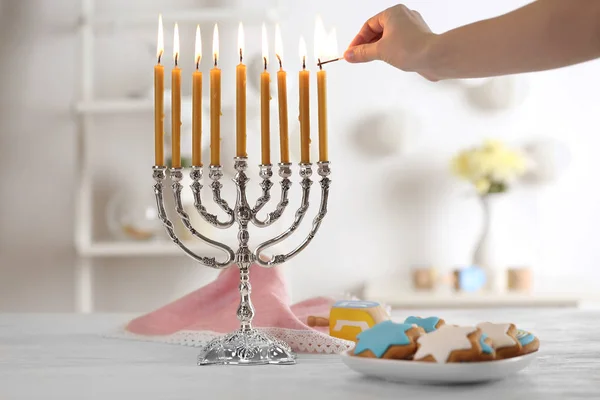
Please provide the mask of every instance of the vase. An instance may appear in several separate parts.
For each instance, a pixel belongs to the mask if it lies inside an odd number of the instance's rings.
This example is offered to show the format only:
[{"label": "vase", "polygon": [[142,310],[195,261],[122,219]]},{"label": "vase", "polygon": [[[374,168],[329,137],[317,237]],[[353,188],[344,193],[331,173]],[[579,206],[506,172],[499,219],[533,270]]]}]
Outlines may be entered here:
[{"label": "vase", "polygon": [[163,233],[164,229],[156,211],[156,202],[151,191],[137,191],[130,187],[118,191],[112,195],[107,204],[106,213],[106,221],[110,232],[117,240],[129,240],[142,241],[155,239]]},{"label": "vase", "polygon": [[506,202],[503,194],[487,194],[479,197],[482,210],[482,228],[473,253],[473,264],[481,268],[486,273],[486,283],[485,287],[486,291],[493,293],[503,293],[507,291],[507,270],[505,261],[507,254],[510,250],[510,246],[507,242],[510,240],[509,217],[506,212]]}]

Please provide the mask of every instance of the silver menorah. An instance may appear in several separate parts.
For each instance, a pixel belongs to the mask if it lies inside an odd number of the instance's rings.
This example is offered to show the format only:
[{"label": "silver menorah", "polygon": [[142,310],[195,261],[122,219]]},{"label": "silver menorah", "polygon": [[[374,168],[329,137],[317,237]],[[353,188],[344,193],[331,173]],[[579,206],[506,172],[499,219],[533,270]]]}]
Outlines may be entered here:
[{"label": "silver menorah", "polygon": [[278,163],[281,189],[280,199],[274,210],[261,219],[257,216],[271,198],[270,191],[272,187],[272,165],[259,165],[262,194],[252,208],[248,202],[246,190],[249,179],[246,173],[248,165],[246,157],[234,157],[234,166],[236,173],[233,179],[237,190],[235,205],[233,210],[221,196],[222,165],[209,166],[209,176],[214,201],[227,216],[223,221],[206,210],[201,198],[203,169],[199,167],[192,167],[190,174],[195,207],[206,222],[217,228],[226,229],[238,223],[238,249],[234,252],[231,247],[202,235],[192,226],[189,216],[184,209],[181,198],[183,173],[181,168],[169,168],[176,211],[184,226],[195,237],[224,252],[226,256],[223,261],[217,261],[215,257],[206,257],[196,254],[183,244],[174,231],[174,226],[166,214],[163,191],[167,168],[163,166],[153,166],[154,189],[159,217],[164,225],[170,238],[190,257],[202,265],[216,269],[224,269],[236,264],[240,272],[240,304],[237,310],[237,317],[240,322],[240,328],[233,332],[214,339],[203,347],[198,358],[198,365],[231,364],[295,364],[296,357],[289,345],[251,326],[255,311],[250,298],[251,290],[249,268],[254,263],[266,268],[277,266],[291,259],[307,247],[314,237],[326,215],[330,182],[330,162],[317,162],[317,172],[320,177],[321,197],[319,209],[306,238],[294,249],[286,254],[280,254],[269,257],[262,254],[265,250],[290,237],[299,227],[308,211],[311,185],[312,163],[299,163],[300,185],[302,189],[301,203],[289,228],[282,233],[264,242],[251,251],[248,245],[250,236],[248,228],[250,223],[259,228],[270,226],[281,217],[289,202],[288,196],[292,183],[289,178],[292,174],[291,163]]}]

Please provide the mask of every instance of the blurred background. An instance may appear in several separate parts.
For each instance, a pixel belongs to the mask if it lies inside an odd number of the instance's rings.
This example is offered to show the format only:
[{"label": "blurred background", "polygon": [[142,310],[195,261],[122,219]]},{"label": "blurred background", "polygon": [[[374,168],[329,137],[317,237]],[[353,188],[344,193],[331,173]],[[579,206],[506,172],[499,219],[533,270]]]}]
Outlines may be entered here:
[{"label": "blurred background", "polygon": [[[460,301],[472,304],[504,305],[514,300],[567,305],[598,295],[600,252],[597,241],[600,218],[600,192],[595,184],[600,164],[598,61],[549,72],[491,79],[432,83],[381,63],[350,65],[342,61],[328,65],[329,134],[333,181],[328,215],[311,247],[283,267],[294,300],[350,292],[403,307]],[[183,77],[183,156],[190,131],[189,103],[196,23],[202,28],[204,56],[200,69],[209,74],[213,23],[220,24],[220,65],[223,71],[223,160],[233,156],[237,23],[244,21],[248,67],[248,150],[251,164],[258,164],[260,130],[258,80],[260,69],[260,24],[266,22],[273,56],[274,24],[281,23],[288,82],[292,161],[298,162],[299,135],[295,117],[297,103],[298,39],[303,34],[309,47],[309,69],[316,70],[312,54],[315,15],[320,14],[328,28],[336,27],[340,55],[367,18],[396,3],[392,1],[240,0],[102,0],[0,0],[1,106],[0,169],[0,312],[144,312],[160,306],[212,281],[217,273],[197,266],[167,239],[155,216],[152,190],[153,138],[152,68],[155,63],[157,15],[164,13],[167,104],[174,21],[180,22]],[[507,191],[494,196],[494,204],[484,208],[474,187],[451,171],[452,159],[462,151],[492,140],[520,154],[532,168],[519,176]],[[473,21],[500,15],[528,3],[523,0],[485,2],[474,0],[404,1],[421,13],[434,32],[439,33]],[[274,234],[293,221],[293,210],[299,204],[298,183],[292,187],[290,208],[280,223],[264,232],[252,231],[253,244]],[[482,289],[482,277],[472,267],[483,256],[487,284],[493,275],[506,278],[498,289]],[[277,102],[272,107],[273,159],[278,159]],[[234,244],[235,232],[219,233],[204,227],[201,232]],[[316,79],[312,76],[313,133],[316,137]],[[257,167],[251,170],[252,199],[259,195]],[[307,231],[308,225],[301,229],[295,241],[279,248],[292,249]],[[485,250],[475,250],[485,231]],[[223,194],[233,201],[230,184]],[[491,221],[485,228],[485,209]]]}]

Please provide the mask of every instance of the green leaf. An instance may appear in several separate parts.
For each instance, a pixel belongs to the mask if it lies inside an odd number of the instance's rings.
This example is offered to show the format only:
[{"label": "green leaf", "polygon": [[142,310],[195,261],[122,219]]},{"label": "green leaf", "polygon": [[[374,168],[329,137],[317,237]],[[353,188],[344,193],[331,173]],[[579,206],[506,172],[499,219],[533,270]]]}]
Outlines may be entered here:
[{"label": "green leaf", "polygon": [[488,193],[492,194],[493,193],[504,193],[508,191],[508,187],[505,182],[492,182],[489,189]]},{"label": "green leaf", "polygon": [[[192,165],[192,159],[189,157],[181,157],[181,164],[182,168],[190,168]],[[170,156],[166,161],[167,167],[170,168],[172,167],[172,159]]]}]

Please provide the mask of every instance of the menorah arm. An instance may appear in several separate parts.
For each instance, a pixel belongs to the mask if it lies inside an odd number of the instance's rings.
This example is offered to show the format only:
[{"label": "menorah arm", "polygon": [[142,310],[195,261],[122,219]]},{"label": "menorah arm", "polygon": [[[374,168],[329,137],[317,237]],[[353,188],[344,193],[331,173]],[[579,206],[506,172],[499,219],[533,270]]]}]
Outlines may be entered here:
[{"label": "menorah arm", "polygon": [[220,193],[222,186],[220,179],[223,175],[221,166],[215,166],[211,165],[210,168],[209,177],[212,181],[211,186],[214,202],[218,204],[221,209],[228,215],[228,219],[224,221],[219,221],[217,216],[208,212],[202,203],[201,194],[202,185],[200,181],[202,177],[202,167],[193,167],[190,175],[193,181],[191,187],[193,194],[195,207],[204,220],[217,228],[224,229],[231,227],[235,221],[234,211],[229,206],[227,202],[222,198]]},{"label": "menorah arm", "polygon": [[290,228],[278,236],[259,245],[254,252],[255,262],[264,267],[273,267],[283,263],[294,257],[307,247],[316,234],[327,212],[327,208],[329,189],[331,181],[328,177],[330,174],[329,162],[318,162],[318,173],[322,178],[320,182],[321,188],[321,199],[319,211],[313,221],[312,227],[307,237],[303,240],[301,244],[289,253],[276,255],[272,257],[261,257],[261,253],[268,248],[282,241],[291,235],[300,225],[309,206],[308,198],[310,193],[310,186],[312,182],[310,179],[312,172],[310,164],[301,164],[301,169],[300,173],[302,177],[301,185],[303,189],[303,193],[301,205],[296,213],[296,217]]},{"label": "menorah arm", "polygon": [[288,197],[288,193],[291,186],[291,182],[289,178],[291,175],[291,163],[279,163],[279,175],[282,179],[280,183],[281,187],[281,198],[274,211],[267,214],[266,218],[262,220],[257,217],[257,214],[270,199],[270,190],[273,185],[270,180],[272,174],[270,165],[260,165],[260,175],[263,180],[261,184],[263,191],[262,196],[258,199],[256,204],[252,211],[252,222],[255,226],[262,227],[269,226],[279,219],[285,210],[289,202]]},{"label": "menorah arm", "polygon": [[[191,250],[185,246],[175,233],[173,224],[169,219],[165,210],[163,190],[164,186],[163,182],[166,176],[165,173],[166,168],[162,166],[153,166],[153,177],[155,181],[154,189],[157,205],[158,215],[166,230],[171,240],[175,243],[189,256],[196,261],[206,266],[217,269],[222,269],[231,265],[235,257],[233,250],[224,244],[214,241],[202,235],[191,227],[189,217],[183,208],[180,195],[182,186],[179,182],[182,177],[180,169],[175,169],[179,174],[173,185],[173,191],[179,193],[175,197],[177,211],[187,229],[196,237],[202,240],[206,243],[227,253],[227,257],[225,261],[221,262],[216,261],[215,257],[205,257],[197,255]],[[172,177],[174,172],[172,171]]]}]

